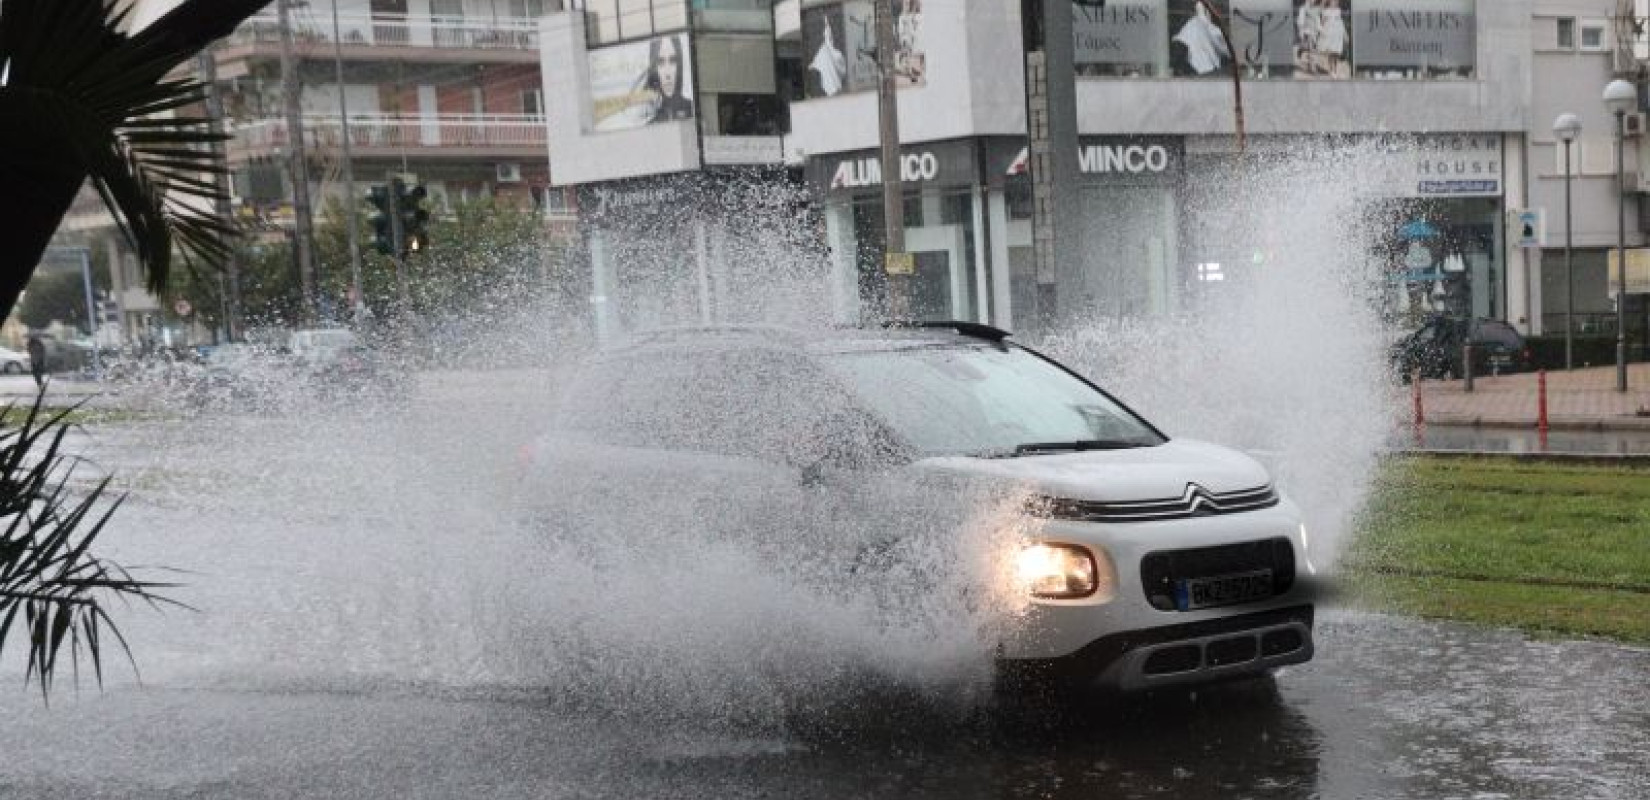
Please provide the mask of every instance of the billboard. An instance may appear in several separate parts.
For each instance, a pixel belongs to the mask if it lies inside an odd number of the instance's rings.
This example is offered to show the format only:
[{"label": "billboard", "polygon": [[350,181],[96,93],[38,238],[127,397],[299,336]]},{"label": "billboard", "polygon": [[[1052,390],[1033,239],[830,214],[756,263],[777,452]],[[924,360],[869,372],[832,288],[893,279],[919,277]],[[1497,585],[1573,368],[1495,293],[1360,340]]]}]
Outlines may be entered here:
[{"label": "billboard", "polygon": [[1360,76],[1382,78],[1471,77],[1476,59],[1475,0],[1357,0],[1352,10],[1354,59]]},{"label": "billboard", "polygon": [[1167,36],[1167,13],[1162,0],[1113,0],[1102,5],[1072,3],[1074,18],[1074,58],[1079,74],[1093,76],[1148,77],[1159,75],[1166,57],[1163,51]]},{"label": "billboard", "polygon": [[1350,27],[1350,17],[1346,0],[1294,0],[1293,46],[1292,51],[1296,77],[1338,79],[1350,78],[1352,73],[1352,45],[1353,33]]},{"label": "billboard", "polygon": [[[866,0],[849,0],[844,2],[806,8],[802,13],[802,31],[806,74],[804,92],[808,99],[835,96],[842,93],[875,90],[878,82],[874,5]],[[895,61],[896,83],[899,87],[920,86],[926,83],[926,55],[922,40],[922,4],[917,0],[894,0]]]},{"label": "billboard", "polygon": [[686,34],[678,33],[588,51],[593,131],[600,132],[625,130],[661,122],[688,120],[695,116],[691,61]]}]

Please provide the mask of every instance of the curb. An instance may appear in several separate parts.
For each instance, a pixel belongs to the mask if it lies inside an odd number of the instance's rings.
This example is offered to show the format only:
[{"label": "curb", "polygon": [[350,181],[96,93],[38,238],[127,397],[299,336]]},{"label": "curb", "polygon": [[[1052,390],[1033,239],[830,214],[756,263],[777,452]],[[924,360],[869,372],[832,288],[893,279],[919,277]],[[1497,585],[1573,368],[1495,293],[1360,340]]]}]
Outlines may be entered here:
[{"label": "curb", "polygon": [[[1549,417],[1549,430],[1650,432],[1650,417],[1620,416],[1616,417]],[[1504,417],[1428,412],[1426,419],[1426,426],[1513,429],[1536,430],[1536,420],[1532,418]]]},{"label": "curb", "polygon": [[1489,459],[1573,465],[1589,465],[1623,467],[1650,467],[1650,454],[1575,453],[1561,452],[1521,452],[1433,449],[1400,448],[1386,451],[1386,456],[1450,459]]}]

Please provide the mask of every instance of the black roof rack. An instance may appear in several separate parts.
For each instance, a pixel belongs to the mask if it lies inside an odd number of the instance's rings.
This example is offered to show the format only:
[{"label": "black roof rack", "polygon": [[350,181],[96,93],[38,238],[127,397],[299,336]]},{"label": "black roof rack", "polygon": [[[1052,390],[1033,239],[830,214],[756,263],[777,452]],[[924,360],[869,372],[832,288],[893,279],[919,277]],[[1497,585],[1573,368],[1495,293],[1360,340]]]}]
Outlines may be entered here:
[{"label": "black roof rack", "polygon": [[889,321],[884,323],[883,327],[892,329],[907,328],[952,330],[964,336],[995,342],[999,342],[1011,336],[1011,333],[983,323],[963,321]]}]

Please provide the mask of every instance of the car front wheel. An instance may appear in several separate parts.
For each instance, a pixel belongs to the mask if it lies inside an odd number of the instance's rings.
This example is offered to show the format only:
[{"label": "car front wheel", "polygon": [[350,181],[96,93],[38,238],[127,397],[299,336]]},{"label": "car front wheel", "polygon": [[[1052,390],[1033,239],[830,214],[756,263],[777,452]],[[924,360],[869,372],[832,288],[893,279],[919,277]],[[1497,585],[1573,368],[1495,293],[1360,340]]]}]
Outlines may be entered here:
[{"label": "car front wheel", "polygon": [[19,374],[24,371],[21,364],[15,361],[5,362],[3,369],[4,374]]}]

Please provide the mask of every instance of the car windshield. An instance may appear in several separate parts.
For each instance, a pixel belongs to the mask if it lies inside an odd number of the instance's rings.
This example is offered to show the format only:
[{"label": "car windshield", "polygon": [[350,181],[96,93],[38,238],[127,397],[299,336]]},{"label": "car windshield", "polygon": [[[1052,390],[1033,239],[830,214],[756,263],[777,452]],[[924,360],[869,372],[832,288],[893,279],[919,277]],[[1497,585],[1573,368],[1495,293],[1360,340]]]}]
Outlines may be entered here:
[{"label": "car windshield", "polygon": [[1009,455],[1034,451],[1159,445],[1166,440],[1123,406],[1049,362],[1017,347],[978,346],[939,346],[830,354],[823,361],[879,416],[925,455]]}]

